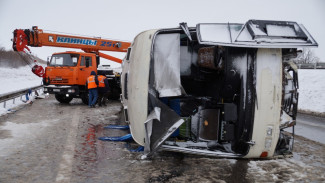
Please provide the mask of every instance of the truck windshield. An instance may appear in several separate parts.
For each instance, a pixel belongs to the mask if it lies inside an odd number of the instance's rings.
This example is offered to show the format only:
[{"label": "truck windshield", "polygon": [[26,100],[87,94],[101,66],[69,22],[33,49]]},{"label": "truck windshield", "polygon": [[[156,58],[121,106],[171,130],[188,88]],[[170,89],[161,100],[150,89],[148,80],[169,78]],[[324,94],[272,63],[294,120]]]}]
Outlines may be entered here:
[{"label": "truck windshield", "polygon": [[76,66],[78,62],[79,56],[78,54],[57,54],[53,55],[50,62],[50,66]]}]

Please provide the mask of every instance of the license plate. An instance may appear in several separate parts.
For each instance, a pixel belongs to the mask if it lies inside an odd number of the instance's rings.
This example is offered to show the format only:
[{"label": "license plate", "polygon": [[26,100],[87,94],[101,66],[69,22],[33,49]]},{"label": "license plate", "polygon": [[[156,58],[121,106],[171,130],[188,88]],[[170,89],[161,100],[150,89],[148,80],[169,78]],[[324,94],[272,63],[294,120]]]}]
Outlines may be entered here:
[{"label": "license plate", "polygon": [[60,89],[53,89],[53,92],[60,92]]}]

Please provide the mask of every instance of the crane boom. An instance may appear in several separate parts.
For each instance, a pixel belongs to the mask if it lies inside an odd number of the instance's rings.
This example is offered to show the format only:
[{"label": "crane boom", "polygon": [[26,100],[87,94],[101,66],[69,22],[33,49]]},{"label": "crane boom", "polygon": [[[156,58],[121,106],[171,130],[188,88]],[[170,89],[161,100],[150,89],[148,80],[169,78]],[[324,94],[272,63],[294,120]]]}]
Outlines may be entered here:
[{"label": "crane boom", "polygon": [[[77,36],[65,34],[48,33],[40,29],[39,30],[37,26],[33,26],[32,29],[17,29],[13,31],[14,36],[12,42],[13,40],[13,47],[14,51],[23,52],[27,53],[32,57],[30,50],[27,46],[35,47],[50,46],[54,47],[58,47],[73,48],[80,49],[87,53],[94,53],[99,56],[104,58],[118,63],[122,63],[121,59],[99,52],[100,51],[126,52],[131,43],[127,42],[114,40],[91,37]],[[34,63],[35,64],[32,68],[32,72],[40,77],[43,77],[44,71],[43,67]],[[25,61],[28,63],[34,61]]]},{"label": "crane boom", "polygon": [[129,42],[119,41],[115,40],[105,39],[93,37],[86,37],[70,35],[65,34],[47,33],[40,29],[36,25],[31,29],[17,29],[14,31],[13,48],[16,51],[24,51],[25,48],[28,49],[27,46],[38,47],[47,46],[72,48],[81,49],[86,52],[110,51],[119,52],[127,52],[127,48],[132,44]]}]

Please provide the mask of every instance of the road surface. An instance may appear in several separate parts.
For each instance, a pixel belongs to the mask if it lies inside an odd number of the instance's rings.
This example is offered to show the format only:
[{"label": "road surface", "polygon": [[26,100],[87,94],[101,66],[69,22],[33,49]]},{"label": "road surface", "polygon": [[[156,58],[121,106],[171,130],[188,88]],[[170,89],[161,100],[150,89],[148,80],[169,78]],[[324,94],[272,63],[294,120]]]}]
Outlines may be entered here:
[{"label": "road surface", "polygon": [[295,127],[295,134],[299,135],[317,142],[319,142],[325,145],[325,118],[317,117],[309,115],[303,114],[298,114],[297,117],[297,123]]},{"label": "road surface", "polygon": [[96,140],[102,136],[117,136],[127,134],[124,130],[107,130],[102,127],[111,124],[122,124],[121,109],[121,104],[117,101],[110,102],[108,107],[96,108],[89,108],[82,104],[80,100],[74,99],[72,103],[68,105],[59,104],[51,97],[43,100],[37,100],[31,105],[26,105],[12,114],[8,114],[0,117],[0,182],[25,182],[41,183],[48,182],[83,182],[87,183],[118,182],[298,182],[325,182],[325,148],[323,144],[301,137],[296,137],[293,157],[289,158],[268,160],[242,159],[220,159],[166,152],[160,152],[152,160],[140,160],[141,153],[129,152],[128,145],[132,148],[138,147],[135,143],[115,142],[107,142]]}]

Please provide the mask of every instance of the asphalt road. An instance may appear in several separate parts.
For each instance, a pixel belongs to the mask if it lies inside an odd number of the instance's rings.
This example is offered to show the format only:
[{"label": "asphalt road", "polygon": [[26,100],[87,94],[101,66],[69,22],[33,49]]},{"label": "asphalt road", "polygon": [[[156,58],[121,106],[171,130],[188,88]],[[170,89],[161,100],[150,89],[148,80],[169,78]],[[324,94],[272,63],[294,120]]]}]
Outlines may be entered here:
[{"label": "asphalt road", "polygon": [[296,136],[293,156],[282,159],[261,160],[253,159],[220,159],[169,152],[158,152],[153,159],[140,160],[141,153],[128,151],[138,146],[134,143],[98,141],[98,137],[107,136],[121,136],[129,132],[121,130],[109,130],[102,128],[108,124],[123,125],[121,111],[121,104],[117,101],[110,102],[107,107],[92,109],[82,104],[80,100],[75,100],[69,105],[60,104],[52,97],[36,101],[31,105],[26,105],[13,113],[0,117],[0,182],[25,182],[37,182],[41,183],[48,182],[87,182],[91,183],[116,182],[300,182],[325,182],[325,145],[302,137]]},{"label": "asphalt road", "polygon": [[297,121],[297,123],[295,127],[295,134],[296,134],[320,143],[325,144],[325,118],[317,117],[309,115],[303,114],[298,114],[297,117],[296,123]]}]

